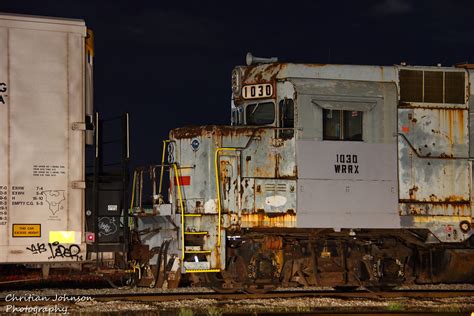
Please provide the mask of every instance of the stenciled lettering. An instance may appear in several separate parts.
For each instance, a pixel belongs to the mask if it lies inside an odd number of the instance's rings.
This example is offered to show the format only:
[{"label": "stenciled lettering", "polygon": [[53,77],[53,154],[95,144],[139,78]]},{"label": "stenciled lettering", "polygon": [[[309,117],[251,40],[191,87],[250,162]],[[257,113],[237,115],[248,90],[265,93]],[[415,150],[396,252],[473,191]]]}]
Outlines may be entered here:
[{"label": "stenciled lettering", "polygon": [[359,174],[358,155],[356,154],[336,154],[336,164],[334,164],[334,170],[336,174]]},{"label": "stenciled lettering", "polygon": [[6,102],[6,97],[5,93],[7,92],[7,87],[6,83],[2,82],[0,82],[0,102],[1,104],[5,104]]}]

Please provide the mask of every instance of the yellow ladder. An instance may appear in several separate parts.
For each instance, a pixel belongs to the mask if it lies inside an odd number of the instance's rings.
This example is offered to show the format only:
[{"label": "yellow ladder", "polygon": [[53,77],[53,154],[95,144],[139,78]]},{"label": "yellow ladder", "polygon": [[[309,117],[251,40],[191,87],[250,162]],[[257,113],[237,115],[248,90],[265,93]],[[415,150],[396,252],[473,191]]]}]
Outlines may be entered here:
[{"label": "yellow ladder", "polygon": [[[196,213],[186,213],[183,200],[183,193],[181,187],[178,163],[172,163],[173,171],[177,189],[179,205],[181,212],[181,225],[180,229],[181,235],[181,260],[184,268],[185,263],[190,261],[185,261],[186,255],[196,254],[194,255],[206,255],[206,260],[210,261],[210,255],[220,247],[220,211],[218,214],[218,236],[217,245],[212,249],[194,249],[198,246],[189,246],[185,244],[186,236],[192,235],[204,237],[208,235],[209,231],[186,231],[186,218],[191,218],[202,217],[204,214]],[[210,268],[210,263],[209,264],[209,268],[203,269],[195,269],[185,268],[185,273],[205,273],[220,272],[221,270],[217,268]],[[164,162],[167,143],[171,142],[169,139],[163,142],[162,166],[164,166]],[[160,175],[160,179],[159,192],[161,193],[164,168],[162,167]],[[204,215],[207,216],[215,216],[214,214]]]}]

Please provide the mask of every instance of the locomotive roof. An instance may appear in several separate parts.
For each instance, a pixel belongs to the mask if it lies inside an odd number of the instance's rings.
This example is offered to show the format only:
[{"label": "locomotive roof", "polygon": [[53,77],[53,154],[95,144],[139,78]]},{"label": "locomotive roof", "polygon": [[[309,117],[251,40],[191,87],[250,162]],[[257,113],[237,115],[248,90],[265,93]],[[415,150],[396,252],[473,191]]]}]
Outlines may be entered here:
[{"label": "locomotive roof", "polygon": [[[361,65],[323,64],[306,64],[284,63],[269,63],[267,64],[258,64],[247,66],[240,66],[242,73],[242,79],[245,84],[264,82],[281,79],[323,79],[346,80],[361,81],[384,82],[393,82],[398,84],[399,80],[398,76],[398,72],[403,69],[412,70],[467,72],[470,77],[474,77],[474,64],[467,64],[456,66],[447,67],[429,66],[409,66],[401,65],[383,66]],[[470,94],[474,94],[474,85],[469,85],[470,80],[468,79],[465,84],[470,86]]]},{"label": "locomotive roof", "polygon": [[[400,69],[438,71],[463,72],[467,71],[470,75],[474,70],[469,67],[473,65],[468,64],[456,67],[422,66],[413,66],[399,65],[385,66],[363,65],[331,64],[307,64],[285,63],[270,63],[266,64],[259,64],[242,67],[243,73],[243,81],[247,83],[256,82],[261,82],[282,79],[294,78],[303,79],[324,79],[345,80],[364,81],[387,82],[393,82],[398,83],[398,73]],[[472,87],[471,94],[474,94]]]}]

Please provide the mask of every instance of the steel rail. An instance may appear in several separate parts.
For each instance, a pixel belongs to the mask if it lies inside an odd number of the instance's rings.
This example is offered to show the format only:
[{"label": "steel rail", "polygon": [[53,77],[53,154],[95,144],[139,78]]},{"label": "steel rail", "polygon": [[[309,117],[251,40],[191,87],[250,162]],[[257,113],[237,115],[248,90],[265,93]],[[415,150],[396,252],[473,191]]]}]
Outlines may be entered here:
[{"label": "steel rail", "polygon": [[[389,298],[419,298],[430,299],[447,298],[474,297],[474,290],[441,290],[437,291],[429,290],[398,290],[382,292],[373,292],[365,290],[357,291],[337,291],[333,290],[315,291],[302,290],[294,291],[278,291],[262,294],[236,293],[226,294],[218,293],[213,291],[199,292],[180,292],[142,293],[134,293],[124,289],[125,293],[101,294],[88,294],[87,296],[92,298],[97,301],[113,301],[117,300],[124,301],[151,302],[159,302],[183,300],[205,299],[222,300],[240,300],[247,299],[300,298],[304,297],[309,298],[325,297],[326,298],[338,298],[349,299],[351,298],[362,299],[383,300]],[[23,304],[27,305],[33,303],[38,305],[47,304],[52,304],[46,300],[45,302],[14,302],[18,305]],[[11,304],[11,302],[6,302],[4,297],[0,297],[0,306]],[[71,294],[68,296],[82,296],[79,294]],[[43,296],[53,298],[55,296]]]}]

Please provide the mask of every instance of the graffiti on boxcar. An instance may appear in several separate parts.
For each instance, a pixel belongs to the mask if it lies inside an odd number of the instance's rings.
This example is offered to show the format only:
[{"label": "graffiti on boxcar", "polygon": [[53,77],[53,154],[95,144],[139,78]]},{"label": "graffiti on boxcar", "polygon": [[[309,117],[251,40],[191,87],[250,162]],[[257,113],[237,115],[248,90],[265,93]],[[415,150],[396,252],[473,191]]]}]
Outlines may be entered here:
[{"label": "graffiti on boxcar", "polygon": [[81,249],[79,245],[75,244],[67,245],[63,245],[58,242],[48,243],[49,244],[42,243],[30,244],[32,246],[25,248],[35,255],[43,253],[49,251],[50,257],[49,255],[48,259],[64,258],[68,258],[74,260],[74,259],[78,261],[83,260],[81,253]]},{"label": "graffiti on boxcar", "polygon": [[46,244],[42,243],[38,243],[34,244],[31,244],[31,246],[25,248],[28,250],[33,254],[40,254],[47,251]]},{"label": "graffiti on boxcar", "polygon": [[118,229],[117,225],[115,224],[115,220],[114,218],[104,217],[99,220],[99,231],[100,235],[108,236],[116,233]]}]

